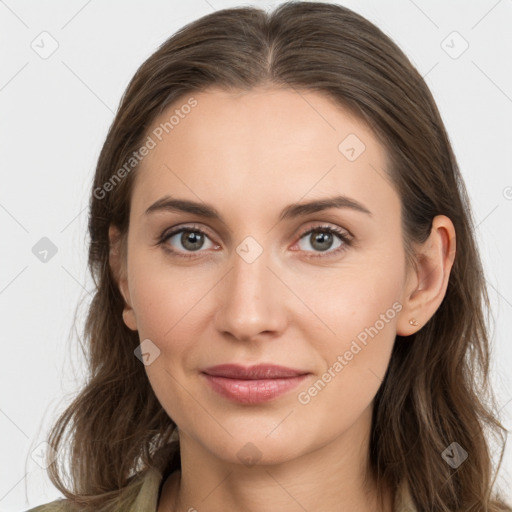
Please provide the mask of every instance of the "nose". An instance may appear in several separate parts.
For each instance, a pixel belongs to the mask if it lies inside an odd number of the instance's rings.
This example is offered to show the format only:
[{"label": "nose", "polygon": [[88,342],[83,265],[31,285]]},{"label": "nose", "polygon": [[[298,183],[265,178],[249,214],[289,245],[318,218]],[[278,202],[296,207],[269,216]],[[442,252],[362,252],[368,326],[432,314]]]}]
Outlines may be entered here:
[{"label": "nose", "polygon": [[241,341],[250,341],[262,336],[269,337],[277,337],[284,331],[287,319],[285,303],[286,288],[273,271],[266,250],[256,260],[249,262],[236,253],[233,254],[233,265],[223,280],[219,284],[217,310],[215,316],[215,328],[221,333]]}]

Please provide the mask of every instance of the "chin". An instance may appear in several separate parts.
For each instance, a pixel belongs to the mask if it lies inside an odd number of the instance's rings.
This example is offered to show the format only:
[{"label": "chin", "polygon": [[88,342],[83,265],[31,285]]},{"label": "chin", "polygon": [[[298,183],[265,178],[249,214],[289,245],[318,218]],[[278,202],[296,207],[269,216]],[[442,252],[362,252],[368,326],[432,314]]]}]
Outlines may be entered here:
[{"label": "chin", "polygon": [[228,439],[224,438],[224,443],[220,442],[214,442],[211,446],[211,451],[214,456],[229,463],[250,467],[260,465],[273,465],[283,463],[293,459],[301,455],[301,448],[296,440],[288,435],[284,443],[282,438],[277,438],[267,437],[265,431],[260,430],[254,433],[248,432],[241,432]]}]

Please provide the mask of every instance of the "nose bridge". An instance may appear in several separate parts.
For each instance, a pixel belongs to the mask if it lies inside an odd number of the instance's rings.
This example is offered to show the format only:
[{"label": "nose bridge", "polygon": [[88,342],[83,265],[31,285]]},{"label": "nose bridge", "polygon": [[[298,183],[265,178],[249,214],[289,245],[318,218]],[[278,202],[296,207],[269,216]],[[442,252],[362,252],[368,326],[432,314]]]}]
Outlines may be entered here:
[{"label": "nose bridge", "polygon": [[271,267],[270,256],[270,251],[267,251],[251,237],[247,237],[236,249],[233,253],[231,270],[223,281],[223,289],[216,317],[217,329],[223,332],[228,332],[238,339],[250,339],[262,332],[280,330],[283,318],[281,290],[274,275],[267,266]]}]

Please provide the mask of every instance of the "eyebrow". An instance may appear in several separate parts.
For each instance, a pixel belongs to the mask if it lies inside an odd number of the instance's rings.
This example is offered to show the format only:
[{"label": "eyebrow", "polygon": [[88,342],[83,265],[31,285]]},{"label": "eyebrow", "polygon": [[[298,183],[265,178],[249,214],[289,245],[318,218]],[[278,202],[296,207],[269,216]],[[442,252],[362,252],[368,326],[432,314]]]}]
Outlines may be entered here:
[{"label": "eyebrow", "polygon": [[[357,201],[344,195],[340,195],[331,197],[299,203],[294,203],[287,206],[283,209],[279,217],[279,221],[290,219],[318,212],[332,208],[346,208],[372,216],[371,211]],[[213,206],[203,203],[183,199],[173,198],[169,196],[165,196],[158,200],[146,209],[144,216],[156,212],[170,211],[175,212],[185,212],[212,219],[216,219],[225,224],[226,224],[223,218],[220,214]]]}]

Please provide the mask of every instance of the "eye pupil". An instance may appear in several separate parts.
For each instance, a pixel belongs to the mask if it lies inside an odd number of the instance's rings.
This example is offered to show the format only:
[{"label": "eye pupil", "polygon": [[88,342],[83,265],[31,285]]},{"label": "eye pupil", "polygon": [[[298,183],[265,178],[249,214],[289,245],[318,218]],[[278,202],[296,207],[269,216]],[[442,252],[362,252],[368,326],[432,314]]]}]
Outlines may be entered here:
[{"label": "eye pupil", "polygon": [[[329,249],[332,244],[333,238],[333,234],[323,231],[317,231],[315,235],[313,232],[311,238],[312,242],[312,246],[316,249],[323,251]],[[325,243],[327,245],[321,245]],[[316,244],[320,244],[319,246]]]},{"label": "eye pupil", "polygon": [[204,237],[201,233],[189,231],[183,231],[181,238],[181,242],[183,246],[188,250],[194,251],[200,249],[204,242]]}]

